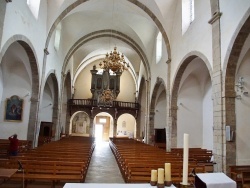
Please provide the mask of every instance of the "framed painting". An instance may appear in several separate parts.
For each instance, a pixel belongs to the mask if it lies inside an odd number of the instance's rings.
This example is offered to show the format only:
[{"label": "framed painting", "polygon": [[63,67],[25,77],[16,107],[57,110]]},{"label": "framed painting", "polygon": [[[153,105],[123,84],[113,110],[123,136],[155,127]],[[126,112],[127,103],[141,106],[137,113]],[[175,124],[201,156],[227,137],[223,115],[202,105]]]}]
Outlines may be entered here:
[{"label": "framed painting", "polygon": [[6,99],[5,116],[5,120],[8,121],[22,121],[23,104],[23,99],[21,99],[16,95],[15,95],[11,96],[12,97]]}]

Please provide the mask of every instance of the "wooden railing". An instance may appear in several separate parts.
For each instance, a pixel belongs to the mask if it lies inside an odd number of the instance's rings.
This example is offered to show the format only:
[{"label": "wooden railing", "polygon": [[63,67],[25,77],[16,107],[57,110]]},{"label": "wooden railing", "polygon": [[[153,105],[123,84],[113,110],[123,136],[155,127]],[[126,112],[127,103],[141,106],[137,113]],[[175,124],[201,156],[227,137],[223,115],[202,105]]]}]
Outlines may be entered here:
[{"label": "wooden railing", "polygon": [[[98,105],[98,104],[97,100],[87,99],[71,99],[68,101],[68,105],[71,106],[78,106],[93,107],[97,107]],[[108,107],[115,108],[132,109],[139,109],[139,103],[127,102],[117,101],[113,101],[112,106],[110,106]]]}]

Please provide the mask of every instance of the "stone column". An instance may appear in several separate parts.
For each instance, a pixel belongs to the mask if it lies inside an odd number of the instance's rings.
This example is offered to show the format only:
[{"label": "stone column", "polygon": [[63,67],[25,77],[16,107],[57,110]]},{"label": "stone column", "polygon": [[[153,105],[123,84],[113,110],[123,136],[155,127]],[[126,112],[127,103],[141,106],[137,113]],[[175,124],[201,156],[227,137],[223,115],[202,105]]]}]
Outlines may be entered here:
[{"label": "stone column", "polygon": [[38,106],[39,102],[38,99],[31,98],[30,100],[31,102],[30,107],[31,111],[30,109],[29,121],[27,133],[27,140],[33,141],[32,142],[32,148],[36,147],[38,142],[38,137],[39,133],[38,130],[40,130],[39,125],[40,127],[40,122],[38,122],[37,116],[38,110]]},{"label": "stone column", "polygon": [[117,136],[117,119],[114,119],[113,132],[113,138]]},{"label": "stone column", "polygon": [[170,106],[171,108],[171,92],[170,90],[171,86],[170,82],[171,78],[171,59],[167,59],[169,60],[166,62],[168,65],[168,73],[167,77],[166,94],[166,99],[167,103],[166,108],[166,125],[165,129],[166,133],[166,151],[169,152],[171,151],[172,144],[171,140],[172,140],[172,121]]},{"label": "stone column", "polygon": [[226,162],[225,153],[226,145],[224,136],[225,130],[225,128],[223,124],[223,102],[222,98],[223,84],[222,76],[221,59],[221,38],[220,23],[220,19],[221,15],[219,5],[219,0],[210,0],[211,6],[211,15],[213,16],[209,21],[212,27],[212,38],[213,60],[212,88],[213,102],[213,123],[214,127],[213,136],[213,152],[215,160],[217,164],[217,168],[213,169],[216,171],[225,171],[225,166]]},{"label": "stone column", "polygon": [[68,134],[69,136],[70,130],[69,132],[70,128],[70,120],[71,116],[70,116],[68,108],[66,106],[66,115],[65,128],[65,134]]},{"label": "stone column", "polygon": [[148,144],[150,140],[150,121],[149,123],[150,119],[149,117],[150,115],[150,101],[149,103],[150,99],[150,81],[148,80],[146,80],[146,103],[145,107],[146,107],[145,113],[146,111],[145,124],[145,139],[144,137],[145,143],[147,143]]},{"label": "stone column", "polygon": [[141,113],[141,109],[140,111],[139,109],[138,114],[136,121],[136,133],[135,137],[136,139],[140,138],[140,133],[141,129],[140,131],[141,123],[141,119],[140,121]]},{"label": "stone column", "polygon": [[89,135],[90,137],[94,137],[95,136],[94,131],[95,131],[94,128],[94,118],[90,118],[90,124],[89,131]]},{"label": "stone column", "polygon": [[155,134],[154,136],[154,120],[155,114],[154,109],[151,109],[149,116],[149,120],[148,129],[149,137],[147,138],[149,138],[147,143],[153,145],[155,141],[154,138]]},{"label": "stone column", "polygon": [[1,43],[3,31],[4,21],[5,17],[6,7],[6,5],[7,7],[6,2],[2,1],[0,1],[0,44],[2,47]]},{"label": "stone column", "polygon": [[58,114],[59,109],[57,105],[54,105],[53,108],[53,113],[52,120],[53,124],[52,131],[52,136],[55,136],[51,139],[54,140],[58,140],[60,136],[60,128]]}]

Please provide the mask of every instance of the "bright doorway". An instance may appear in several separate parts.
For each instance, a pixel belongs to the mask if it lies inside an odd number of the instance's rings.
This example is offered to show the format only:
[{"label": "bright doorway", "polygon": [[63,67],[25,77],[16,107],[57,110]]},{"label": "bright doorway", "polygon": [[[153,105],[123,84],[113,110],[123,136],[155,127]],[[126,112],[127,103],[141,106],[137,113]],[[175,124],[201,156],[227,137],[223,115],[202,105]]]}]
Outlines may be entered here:
[{"label": "bright doorway", "polygon": [[101,124],[96,124],[95,127],[95,138],[96,142],[101,142],[103,138],[102,139],[103,131],[103,125]]}]

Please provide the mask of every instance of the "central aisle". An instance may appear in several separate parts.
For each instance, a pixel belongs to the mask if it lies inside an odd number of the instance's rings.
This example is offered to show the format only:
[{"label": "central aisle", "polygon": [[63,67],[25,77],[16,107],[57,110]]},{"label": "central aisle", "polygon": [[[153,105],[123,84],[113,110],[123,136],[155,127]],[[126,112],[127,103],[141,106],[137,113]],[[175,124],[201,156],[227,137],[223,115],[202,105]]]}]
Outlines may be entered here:
[{"label": "central aisle", "polygon": [[109,146],[109,142],[97,142],[93,153],[86,177],[85,182],[86,183],[124,183],[124,181],[121,174],[115,158]]}]

